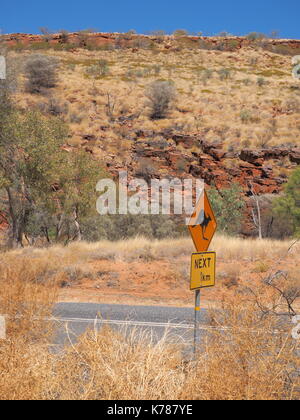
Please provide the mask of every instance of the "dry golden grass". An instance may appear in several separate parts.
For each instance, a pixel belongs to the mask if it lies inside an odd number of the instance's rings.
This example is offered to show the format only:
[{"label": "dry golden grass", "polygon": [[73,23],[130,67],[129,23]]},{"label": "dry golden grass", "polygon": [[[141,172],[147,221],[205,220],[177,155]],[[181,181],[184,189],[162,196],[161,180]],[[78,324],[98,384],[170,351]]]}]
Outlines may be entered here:
[{"label": "dry golden grass", "polygon": [[[142,238],[122,243],[74,244],[66,248],[30,249],[2,254],[0,268],[0,313],[7,315],[7,340],[0,340],[0,399],[153,399],[256,400],[299,399],[299,340],[292,339],[291,332],[293,326],[289,321],[278,329],[276,317],[269,316],[262,318],[253,300],[245,295],[229,296],[220,309],[211,311],[211,326],[227,327],[227,331],[213,330],[202,340],[202,348],[194,361],[183,351],[182,342],[171,344],[168,332],[157,342],[149,332],[127,329],[119,332],[106,328],[88,331],[79,338],[77,344],[68,346],[58,354],[50,351],[53,340],[53,326],[49,320],[57,294],[57,285],[61,280],[61,275],[55,266],[59,253],[62,261],[74,259],[82,254],[84,259],[100,252],[130,253],[142,247],[159,253],[170,241],[150,242]],[[231,240],[220,237],[214,243],[222,249],[227,242],[227,252],[238,243],[244,254],[246,248],[241,247],[241,240]],[[264,287],[259,290],[259,295],[266,305],[272,306],[274,296]],[[289,243],[274,243],[266,249],[280,254]],[[183,252],[187,242],[177,242],[177,252]],[[256,246],[256,241],[247,241],[248,248]],[[258,246],[257,252],[261,254],[263,247]]]},{"label": "dry golden grass", "polygon": [[48,320],[52,313],[53,305],[57,298],[56,281],[53,277],[50,281],[48,274],[49,266],[46,261],[36,260],[29,261],[22,257],[13,258],[2,255],[0,261],[0,285],[1,289],[0,300],[0,313],[6,315],[7,333],[7,340],[0,340],[0,399],[21,399],[42,398],[41,381],[45,378],[50,367],[49,360],[49,344],[52,338],[53,326]]},{"label": "dry golden grass", "polygon": [[[64,265],[96,258],[116,258],[131,259],[133,255],[171,258],[191,252],[190,239],[155,241],[137,238],[115,243],[103,242],[94,244],[74,243],[67,247],[56,246],[45,249],[30,248],[3,253],[0,257],[0,314],[7,314],[7,340],[0,341],[0,399],[147,399],[260,400],[299,399],[299,341],[292,339],[291,332],[293,325],[289,320],[278,328],[277,317],[271,315],[274,305],[285,313],[284,301],[278,303],[278,294],[265,284],[251,285],[262,306],[271,310],[270,314],[262,318],[253,294],[245,292],[232,294],[222,299],[222,307],[210,310],[211,325],[225,330],[211,330],[202,341],[202,347],[195,360],[187,354],[181,340],[171,345],[170,332],[166,331],[165,335],[158,341],[148,332],[127,328],[118,332],[108,328],[89,330],[79,338],[77,344],[70,344],[59,354],[50,351],[53,340],[53,325],[50,321],[53,305],[57,299],[57,288],[64,276],[62,269]],[[291,243],[272,241],[244,240],[217,236],[212,246],[225,258],[244,258],[248,256],[263,259],[265,255],[283,258]],[[297,256],[299,252],[296,244],[292,250]],[[278,285],[286,288],[294,285],[291,283]],[[295,276],[294,286],[300,281]]]},{"label": "dry golden grass", "polygon": [[[43,279],[55,280],[59,288],[58,300],[66,302],[81,302],[164,305],[189,306],[192,302],[189,286],[190,278],[190,254],[195,251],[190,238],[155,240],[139,237],[115,242],[103,241],[96,243],[78,242],[69,244],[68,246],[54,245],[47,248],[27,248],[0,253],[0,259],[13,266],[20,263],[34,267],[38,264],[44,271],[39,277]],[[212,307],[219,308],[224,299],[239,297],[243,294],[245,288],[255,286],[257,293],[277,299],[265,286],[260,289],[263,279],[278,270],[283,270],[285,277],[278,280],[283,289],[288,291],[297,286],[300,263],[299,243],[293,244],[292,240],[281,241],[234,238],[216,235],[210,249],[217,252],[217,280],[215,288],[203,291],[202,305],[206,308]],[[296,308],[300,303],[298,299]]]},{"label": "dry golden grass", "polygon": [[[39,287],[30,276],[33,272],[22,265],[22,276],[17,269],[13,280],[5,290],[5,282],[1,282],[2,292],[1,310],[9,312],[7,341],[0,341],[0,399],[88,400],[103,399],[130,399],[135,400],[152,399],[251,400],[284,400],[299,399],[299,341],[292,339],[289,325],[285,330],[275,334],[275,324],[272,318],[261,320],[251,305],[240,304],[236,299],[234,305],[226,304],[223,311],[212,313],[213,325],[230,327],[226,332],[212,331],[205,339],[201,350],[195,359],[183,355],[181,344],[169,344],[168,331],[157,343],[149,333],[133,330],[119,332],[106,328],[99,332],[91,330],[79,337],[77,344],[67,346],[62,353],[51,353],[47,344],[51,344],[51,326],[46,323],[42,324],[34,318],[42,316],[49,316],[49,297],[52,293],[45,295],[44,285]],[[19,303],[17,313],[9,304],[12,298]],[[41,315],[41,304],[44,309]],[[20,316],[24,317],[20,323]]]},{"label": "dry golden grass", "polygon": [[242,308],[235,306],[227,309],[227,316],[223,321],[230,329],[229,333],[212,332],[205,340],[204,346],[193,361],[189,356],[183,357],[179,345],[168,345],[168,333],[158,342],[153,342],[149,334],[133,331],[126,334],[120,334],[106,328],[99,333],[90,330],[80,338],[78,344],[67,349],[56,365],[56,380],[49,385],[47,398],[56,397],[66,399],[180,399],[227,400],[254,400],[299,399],[299,378],[297,372],[299,361],[297,354],[297,342],[291,338],[289,330],[276,336],[271,320],[260,322],[254,315]]},{"label": "dry golden grass", "polygon": [[262,320],[257,313],[257,309],[250,304],[240,303],[238,298],[231,304],[225,304],[224,309],[218,315],[212,314],[215,318],[216,325],[229,327],[228,335],[216,330],[207,341],[204,352],[200,355],[196,370],[185,390],[193,398],[232,400],[258,400],[299,399],[299,359],[297,351],[299,351],[299,342],[291,338],[289,327],[284,331],[275,333],[276,327],[275,320],[270,317]]},{"label": "dry golden grass", "polygon": [[[74,242],[65,247],[61,245],[55,245],[48,248],[28,248],[10,251],[4,254],[7,259],[8,255],[11,258],[22,256],[30,258],[36,258],[46,261],[55,261],[60,260],[60,264],[82,263],[91,259],[114,259],[128,261],[143,258],[155,260],[160,259],[188,256],[195,251],[190,237],[183,237],[179,239],[174,239],[154,240],[141,237],[113,242],[105,240],[100,242],[91,243],[85,242]],[[218,253],[218,257],[223,259],[232,260],[247,259],[251,260],[269,258],[277,258],[284,257],[293,243],[293,240],[287,240],[283,241],[270,239],[245,239],[220,235],[216,235],[212,243],[211,248]],[[299,252],[299,244],[297,244],[291,249],[291,253],[297,255]]]}]

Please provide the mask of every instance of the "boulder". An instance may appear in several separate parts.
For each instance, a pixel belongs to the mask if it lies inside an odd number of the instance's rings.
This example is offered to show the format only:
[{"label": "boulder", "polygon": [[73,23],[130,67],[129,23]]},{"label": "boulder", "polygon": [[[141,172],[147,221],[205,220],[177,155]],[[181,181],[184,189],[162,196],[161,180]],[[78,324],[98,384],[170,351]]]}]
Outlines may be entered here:
[{"label": "boulder", "polygon": [[245,149],[241,151],[239,155],[239,158],[244,161],[250,163],[254,165],[259,166],[263,165],[264,161],[264,153],[261,151],[253,150],[249,149]]},{"label": "boulder", "polygon": [[264,160],[276,159],[280,159],[289,155],[290,151],[290,149],[288,148],[271,148],[262,151]]},{"label": "boulder", "polygon": [[185,135],[177,134],[172,136],[173,141],[175,141],[176,145],[181,144],[182,144],[185,149],[190,149],[194,147],[199,145],[199,140],[196,136],[190,135]]},{"label": "boulder", "polygon": [[297,163],[295,164],[300,165],[300,149],[298,149],[293,151],[289,154],[290,161],[293,163]]}]

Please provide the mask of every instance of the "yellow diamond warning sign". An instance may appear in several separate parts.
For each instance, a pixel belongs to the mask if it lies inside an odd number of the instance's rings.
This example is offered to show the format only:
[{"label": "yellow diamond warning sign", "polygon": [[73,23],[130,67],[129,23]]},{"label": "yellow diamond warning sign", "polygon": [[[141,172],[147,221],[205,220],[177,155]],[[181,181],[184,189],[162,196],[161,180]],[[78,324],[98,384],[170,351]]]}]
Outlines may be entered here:
[{"label": "yellow diamond warning sign", "polygon": [[217,228],[217,223],[211,206],[207,194],[205,190],[197,203],[195,211],[190,220],[188,228],[192,237],[195,247],[198,252],[207,251]]},{"label": "yellow diamond warning sign", "polygon": [[194,290],[207,287],[211,287],[215,286],[216,270],[216,252],[204,252],[202,253],[196,253],[192,254],[191,269],[191,284],[190,286],[191,290]]}]

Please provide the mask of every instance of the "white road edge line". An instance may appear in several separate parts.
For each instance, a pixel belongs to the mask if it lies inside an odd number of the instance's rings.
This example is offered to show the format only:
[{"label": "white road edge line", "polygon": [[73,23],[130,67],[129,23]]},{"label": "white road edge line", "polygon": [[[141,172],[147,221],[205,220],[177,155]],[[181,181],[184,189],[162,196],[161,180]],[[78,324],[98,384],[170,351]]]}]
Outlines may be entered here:
[{"label": "white road edge line", "polygon": [[[85,323],[98,324],[103,324],[133,326],[141,326],[158,327],[169,328],[190,329],[194,329],[194,325],[190,324],[181,324],[167,323],[145,322],[140,321],[108,320],[96,319],[78,318],[53,318],[49,320],[57,322]],[[206,330],[227,330],[228,328],[223,327],[219,327],[199,326],[199,329]]]}]

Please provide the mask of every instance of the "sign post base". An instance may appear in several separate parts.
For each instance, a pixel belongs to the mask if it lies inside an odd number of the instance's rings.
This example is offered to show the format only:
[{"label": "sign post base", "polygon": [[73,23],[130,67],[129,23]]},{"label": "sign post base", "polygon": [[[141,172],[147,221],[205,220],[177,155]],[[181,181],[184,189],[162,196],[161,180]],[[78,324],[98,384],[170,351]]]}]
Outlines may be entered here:
[{"label": "sign post base", "polygon": [[200,290],[196,290],[195,293],[195,313],[194,332],[194,356],[196,356],[198,344],[199,325],[200,309]]}]

